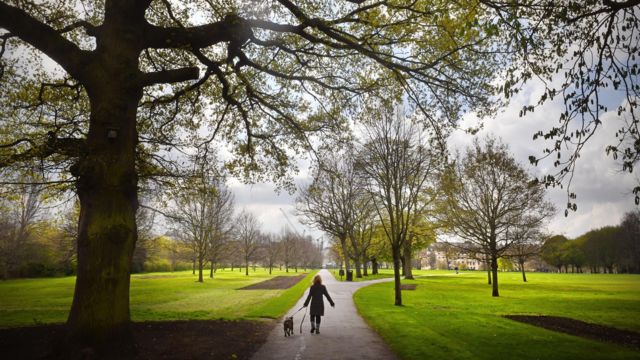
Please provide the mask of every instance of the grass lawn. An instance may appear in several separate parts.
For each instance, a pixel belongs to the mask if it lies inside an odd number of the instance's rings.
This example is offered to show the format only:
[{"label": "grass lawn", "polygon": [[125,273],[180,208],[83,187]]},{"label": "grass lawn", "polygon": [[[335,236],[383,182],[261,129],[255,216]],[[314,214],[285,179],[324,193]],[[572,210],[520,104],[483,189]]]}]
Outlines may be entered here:
[{"label": "grass lawn", "polygon": [[451,271],[432,272],[418,271],[413,275],[420,276],[414,281],[402,280],[406,284],[417,284],[417,290],[403,292],[403,307],[393,306],[393,283],[377,284],[360,289],[354,297],[359,312],[402,359],[634,359],[640,359],[640,352],[627,347],[593,341],[543,329],[502,318],[506,314],[524,314],[561,316],[640,332],[640,275],[557,274],[527,273],[528,283],[523,283],[519,273],[499,273],[501,298],[492,298],[485,272],[462,272],[457,276]]},{"label": "grass lawn", "polygon": [[[206,277],[204,283],[196,282],[197,278],[188,271],[169,273],[153,273],[133,275],[131,279],[131,312],[133,321],[187,320],[192,319],[231,319],[278,318],[293,306],[310,284],[312,276],[318,271],[310,271],[305,278],[293,287],[285,290],[237,290],[243,287],[266,280],[274,276],[294,276],[302,273],[275,271],[271,276],[263,268],[258,268],[254,273],[251,269],[248,277],[238,271],[218,271],[213,280]],[[28,326],[43,323],[57,323],[66,321],[72,300],[75,281],[75,277],[27,279],[0,281],[0,327]]]}]

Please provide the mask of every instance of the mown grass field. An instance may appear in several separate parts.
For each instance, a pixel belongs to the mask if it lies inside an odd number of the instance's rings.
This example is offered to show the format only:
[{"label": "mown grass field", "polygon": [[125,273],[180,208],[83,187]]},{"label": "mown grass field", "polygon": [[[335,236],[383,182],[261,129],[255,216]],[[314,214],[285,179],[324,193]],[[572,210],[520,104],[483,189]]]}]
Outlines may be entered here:
[{"label": "mown grass field", "polygon": [[[308,272],[307,277],[291,288],[284,290],[237,290],[243,287],[263,281],[275,276],[295,276],[303,273],[276,271],[271,276],[263,268],[258,268],[254,273],[251,269],[249,276],[245,276],[244,272],[218,271],[213,280],[206,277],[204,283],[196,282],[197,278],[189,271],[131,275],[131,310],[132,320],[138,321],[226,319],[278,318],[291,308],[310,284],[311,278],[317,271]],[[75,277],[27,279],[0,281],[0,328],[34,325],[44,323],[58,323],[66,321],[72,299],[75,281]]]},{"label": "mown grass field", "polygon": [[452,272],[435,272],[417,271],[418,279],[411,281],[406,280],[402,283],[418,285],[415,291],[403,291],[403,307],[393,306],[393,283],[378,284],[360,289],[354,297],[359,312],[402,359],[640,359],[640,352],[631,348],[589,340],[547,330],[502,318],[506,314],[554,315],[640,332],[640,275],[556,274],[529,273],[527,283],[523,283],[519,273],[500,273],[499,278],[501,298],[492,298],[485,272],[466,272],[456,275]]}]

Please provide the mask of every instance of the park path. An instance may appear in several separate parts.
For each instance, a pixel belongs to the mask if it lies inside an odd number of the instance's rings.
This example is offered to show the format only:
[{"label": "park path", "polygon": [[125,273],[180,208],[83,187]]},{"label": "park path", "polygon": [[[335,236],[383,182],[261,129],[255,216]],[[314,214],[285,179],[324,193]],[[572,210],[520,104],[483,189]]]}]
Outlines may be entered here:
[{"label": "park path", "polygon": [[[301,335],[300,330],[300,324],[305,310],[298,312],[294,317],[294,336],[284,337],[282,321],[269,333],[266,343],[253,355],[252,360],[313,360],[317,359],[356,360],[370,359],[389,360],[396,360],[397,356],[393,353],[379,335],[372,330],[358,314],[353,299],[354,292],[359,288],[376,283],[392,281],[392,278],[360,282],[338,282],[328,270],[320,270],[320,274],[327,289],[335,304],[335,308],[331,308],[325,298],[325,314],[322,318],[320,330],[320,334],[310,334],[309,314],[305,317]],[[294,307],[288,311],[286,316],[290,316],[302,307],[308,293],[308,289]]]}]

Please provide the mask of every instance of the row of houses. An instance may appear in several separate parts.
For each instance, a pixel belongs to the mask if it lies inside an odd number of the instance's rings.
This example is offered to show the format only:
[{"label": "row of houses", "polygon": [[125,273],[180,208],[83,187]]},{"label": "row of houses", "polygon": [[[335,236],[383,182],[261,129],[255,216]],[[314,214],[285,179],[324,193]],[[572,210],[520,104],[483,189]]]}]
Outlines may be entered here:
[{"label": "row of houses", "polygon": [[[457,247],[447,243],[434,243],[427,248],[417,253],[415,267],[421,269],[453,269],[457,267],[461,270],[487,270],[487,265],[484,260],[479,259],[476,255]],[[530,271],[548,271],[548,265],[538,259],[533,259],[525,263],[525,270]],[[504,270],[514,270],[510,268]],[[511,264],[506,265],[511,266]]]}]

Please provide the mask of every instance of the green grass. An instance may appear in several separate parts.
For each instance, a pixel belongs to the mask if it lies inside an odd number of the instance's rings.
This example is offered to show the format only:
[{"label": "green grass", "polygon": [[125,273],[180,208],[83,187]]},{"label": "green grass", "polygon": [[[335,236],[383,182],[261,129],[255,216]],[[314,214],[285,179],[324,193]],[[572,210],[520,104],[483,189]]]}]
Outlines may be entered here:
[{"label": "green grass", "polygon": [[[316,271],[309,272],[305,278],[292,288],[284,290],[237,290],[241,288],[280,275],[296,276],[303,273],[276,271],[270,276],[264,269],[258,268],[256,272],[252,272],[247,276],[237,271],[218,271],[213,280],[206,277],[204,283],[195,282],[197,278],[188,271],[169,273],[154,273],[133,275],[131,279],[131,312],[133,321],[151,321],[197,319],[231,319],[278,318],[286,312],[304,292]],[[0,327],[10,327],[32,325],[42,323],[58,323],[66,320],[72,300],[75,281],[75,277],[31,279],[10,280],[0,282]]]},{"label": "green grass", "polygon": [[640,332],[640,275],[550,274],[528,273],[528,283],[523,283],[519,273],[503,273],[499,275],[501,297],[493,298],[484,272],[463,272],[457,276],[450,271],[433,272],[419,271],[416,280],[403,282],[417,285],[416,291],[402,291],[404,307],[393,306],[393,283],[376,284],[359,290],[354,297],[359,311],[367,321],[403,359],[599,359],[640,359],[640,352],[623,346],[601,343],[543,329],[502,318],[506,314],[526,314],[564,316],[588,322],[602,324]]}]

